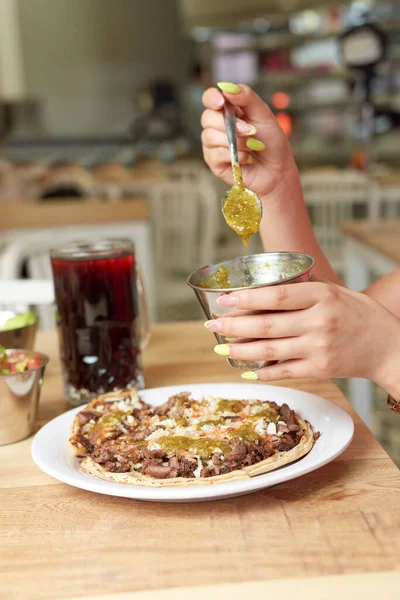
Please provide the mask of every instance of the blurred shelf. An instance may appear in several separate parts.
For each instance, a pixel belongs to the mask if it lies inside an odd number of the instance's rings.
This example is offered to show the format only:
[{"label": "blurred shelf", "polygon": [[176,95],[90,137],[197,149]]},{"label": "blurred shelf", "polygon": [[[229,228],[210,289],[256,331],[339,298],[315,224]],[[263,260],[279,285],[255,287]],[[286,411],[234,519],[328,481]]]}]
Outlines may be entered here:
[{"label": "blurred shelf", "polygon": [[295,34],[290,32],[272,32],[264,36],[259,36],[249,43],[239,47],[231,48],[218,48],[218,55],[226,55],[235,54],[241,51],[245,51],[266,52],[278,49],[285,49],[302,46],[311,42],[330,40],[337,38],[339,32],[335,33],[308,34],[306,35]]},{"label": "blurred shelf", "polygon": [[377,107],[381,105],[390,106],[400,109],[400,91],[397,92],[381,93],[372,93],[372,101]]},{"label": "blurred shelf", "polygon": [[257,83],[261,85],[275,85],[279,84],[284,85],[297,85],[318,80],[327,80],[343,79],[350,80],[355,77],[350,72],[342,70],[334,70],[312,69],[310,70],[297,71],[293,70],[285,71],[273,71],[267,72],[259,76]]},{"label": "blurred shelf", "polygon": [[353,109],[359,106],[359,101],[352,99],[345,99],[328,102],[312,102],[314,101],[306,102],[293,102],[285,110],[277,109],[270,105],[274,113],[285,112],[291,113],[316,112],[331,111],[336,110]]},{"label": "blurred shelf", "polygon": [[10,137],[3,142],[3,147],[14,147],[39,146],[43,147],[48,146],[97,146],[101,145],[106,146],[118,146],[130,144],[134,144],[133,140],[128,136],[114,136],[88,137],[84,136],[80,137],[76,136],[54,136],[50,137],[42,136],[23,136],[19,137]]}]

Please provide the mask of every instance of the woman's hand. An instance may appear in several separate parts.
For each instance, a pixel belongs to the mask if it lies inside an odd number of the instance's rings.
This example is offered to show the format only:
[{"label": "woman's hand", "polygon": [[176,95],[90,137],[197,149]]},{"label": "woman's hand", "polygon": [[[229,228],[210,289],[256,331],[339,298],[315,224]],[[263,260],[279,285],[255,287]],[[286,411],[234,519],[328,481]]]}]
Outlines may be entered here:
[{"label": "woman's hand", "polygon": [[233,359],[257,361],[286,361],[265,367],[256,372],[242,373],[244,379],[266,381],[295,378],[363,377],[371,379],[386,389],[398,378],[400,359],[400,320],[376,301],[366,295],[329,283],[314,283],[309,282],[239,291],[220,296],[217,301],[219,305],[246,311],[273,311],[259,314],[233,317],[225,316],[206,323],[206,328],[229,338],[248,339],[253,341],[215,346],[216,353]]},{"label": "woman's hand", "polygon": [[[252,89],[245,85],[224,84],[220,84],[226,98],[236,107],[237,117],[237,128],[239,159],[242,167],[244,181],[247,186],[262,198],[272,193],[288,176],[299,177],[288,139],[281,129],[270,109]],[[222,110],[224,103],[224,97],[218,89],[210,88],[203,94],[203,102],[206,109],[202,116],[201,123],[203,128],[202,139],[204,159],[215,175],[229,185],[233,184],[231,163]]]},{"label": "woman's hand", "polygon": [[203,94],[203,102],[206,108],[201,120],[203,129],[202,138],[204,159],[215,175],[229,185],[233,184],[230,156],[222,111],[226,97],[236,108],[238,148],[243,177],[245,185],[259,196],[263,204],[263,216],[260,226],[260,234],[266,251],[293,251],[307,253],[315,259],[315,271],[320,277],[336,282],[340,282],[323,253],[313,232],[306,206],[304,202],[299,173],[296,166],[289,142],[269,108],[253,90],[245,85],[238,86],[227,83],[219,83],[224,95],[217,88],[210,88]]}]

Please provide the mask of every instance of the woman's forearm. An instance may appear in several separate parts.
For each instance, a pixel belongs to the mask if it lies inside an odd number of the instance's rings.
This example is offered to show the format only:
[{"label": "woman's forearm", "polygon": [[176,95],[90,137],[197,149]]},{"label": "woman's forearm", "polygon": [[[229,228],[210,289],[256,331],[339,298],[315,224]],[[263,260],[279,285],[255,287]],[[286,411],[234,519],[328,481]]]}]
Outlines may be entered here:
[{"label": "woman's forearm", "polygon": [[301,252],[312,256],[315,260],[315,267],[314,271],[318,278],[341,284],[340,279],[330,265],[321,249],[313,231],[305,203],[299,175],[296,166],[284,178],[279,186],[269,195],[261,199],[263,203],[263,216],[260,228],[260,234],[266,251],[288,251]]},{"label": "woman's forearm", "polygon": [[382,388],[397,401],[400,402],[400,320],[399,323],[397,339],[397,343],[392,340],[388,339],[388,351],[382,353],[387,356],[386,357],[379,366],[376,374],[372,374],[369,378]]},{"label": "woman's forearm", "polygon": [[[372,283],[365,291],[364,293],[372,298],[384,306],[399,318],[400,316],[400,267],[394,271]],[[400,365],[400,357],[399,359],[399,367]]]}]

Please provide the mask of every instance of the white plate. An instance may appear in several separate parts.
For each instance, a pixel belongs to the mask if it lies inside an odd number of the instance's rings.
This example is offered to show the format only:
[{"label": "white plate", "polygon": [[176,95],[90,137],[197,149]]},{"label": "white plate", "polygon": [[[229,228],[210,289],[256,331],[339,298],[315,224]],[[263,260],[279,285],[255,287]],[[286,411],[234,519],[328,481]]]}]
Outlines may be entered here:
[{"label": "white plate", "polygon": [[236,399],[251,398],[274,401],[280,404],[285,402],[302,417],[310,422],[315,431],[319,431],[322,435],[311,451],[298,461],[266,474],[249,479],[211,485],[163,488],[150,488],[107,482],[80,471],[78,459],[72,455],[68,443],[73,418],[83,407],[76,408],[61,415],[44,426],[36,435],[32,444],[32,457],[39,468],[49,475],[60,481],[79,488],[99,493],[141,500],[171,502],[214,500],[236,496],[263,489],[308,473],[328,463],[342,453],[350,443],[353,436],[354,426],[352,419],[344,410],[325,399],[302,391],[267,385],[257,384],[214,383],[163,387],[145,390],[139,393],[144,401],[153,405],[163,404],[170,396],[182,391],[191,392],[196,399],[208,395]]}]

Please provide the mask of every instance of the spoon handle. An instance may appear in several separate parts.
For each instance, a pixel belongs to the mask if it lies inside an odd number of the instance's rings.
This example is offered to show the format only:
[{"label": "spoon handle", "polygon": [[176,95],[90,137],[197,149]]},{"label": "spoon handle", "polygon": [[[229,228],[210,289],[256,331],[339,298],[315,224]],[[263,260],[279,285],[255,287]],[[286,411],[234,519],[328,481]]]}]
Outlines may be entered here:
[{"label": "spoon handle", "polygon": [[235,109],[233,105],[225,97],[224,112],[224,119],[225,125],[229,146],[230,153],[231,157],[231,161],[232,165],[236,164],[237,165],[239,164],[237,144],[236,129],[236,120]]}]

